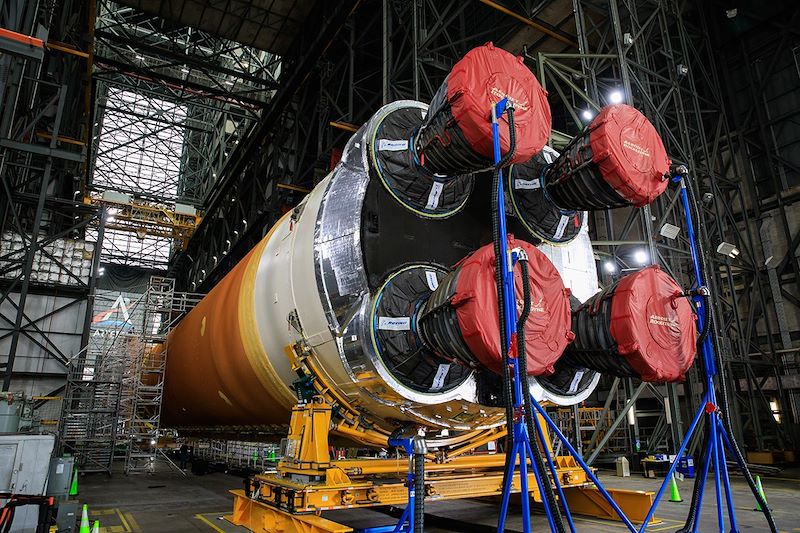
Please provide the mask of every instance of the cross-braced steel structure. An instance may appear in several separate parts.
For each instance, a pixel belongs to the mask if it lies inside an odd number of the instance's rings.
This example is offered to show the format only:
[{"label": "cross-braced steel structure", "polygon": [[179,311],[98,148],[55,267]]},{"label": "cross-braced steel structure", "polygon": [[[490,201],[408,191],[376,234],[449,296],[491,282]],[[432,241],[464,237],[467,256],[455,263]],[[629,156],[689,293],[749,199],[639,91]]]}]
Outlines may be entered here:
[{"label": "cross-braced steel structure", "polygon": [[[0,264],[0,316],[2,320],[3,390],[26,389],[53,394],[61,389],[69,358],[85,345],[89,330],[88,313],[99,257],[94,251],[101,245],[103,232],[98,209],[82,204],[82,178],[84,174],[89,133],[88,125],[92,55],[85,36],[91,35],[92,9],[86,4],[69,5],[13,0],[0,6],[0,26],[6,30],[0,43],[0,228],[4,243]],[[85,241],[88,224],[99,227],[89,243]],[[72,321],[60,336],[58,325]],[[81,317],[77,325],[73,318],[76,314]]]},{"label": "cross-braced steel structure", "polygon": [[[338,33],[300,95],[318,95],[316,108],[299,113],[296,127],[315,132],[317,142],[286,145],[275,124],[276,137],[256,137],[266,151],[302,159],[313,167],[298,175],[295,168],[260,173],[261,180],[239,174],[235,187],[219,189],[216,203],[209,203],[205,221],[223,219],[202,229],[175,267],[180,282],[203,291],[213,284],[298,197],[297,186],[307,187],[328,168],[348,134],[379,104],[399,98],[429,99],[452,64],[471,47],[490,39],[510,50],[522,54],[549,92],[554,119],[553,145],[564,146],[617,91],[621,99],[641,109],[658,128],[674,161],[687,164],[696,179],[696,195],[705,200],[701,234],[708,250],[713,293],[717,296],[716,331],[739,420],[738,431],[752,449],[783,447],[792,438],[777,420],[796,416],[793,395],[782,389],[791,382],[778,376],[795,373],[791,335],[782,300],[796,299],[791,288],[778,287],[777,276],[792,273],[795,254],[766,262],[764,220],[779,230],[778,241],[792,244],[790,211],[775,198],[770,215],[752,195],[781,189],[754,178],[753,165],[771,161],[777,177],[792,173],[792,146],[786,156],[773,156],[777,123],[768,110],[746,113],[743,130],[731,115],[727,67],[719,62],[719,36],[730,17],[750,17],[749,13],[729,14],[719,5],[697,6],[666,0],[629,1],[609,0],[562,2],[382,2],[380,10],[359,8]],[[625,431],[630,450],[669,450],[680,440],[685,409],[696,403],[699,390],[692,378],[682,386],[643,385],[626,380],[608,380],[604,406],[615,414],[591,438],[586,453],[595,460],[615,431]],[[670,239],[664,225],[680,226],[676,191],[670,191],[649,209],[597,214],[591,223],[599,261],[613,263],[615,272],[638,268],[634,255],[641,249],[675,277],[686,282],[688,251],[685,234]],[[760,140],[751,123],[762,114],[774,119]],[[250,196],[234,194],[257,186],[260,202],[254,214]],[[740,255],[731,257],[714,252],[721,243],[730,243]],[[790,25],[781,25],[779,36],[783,45],[793,42]],[[795,51],[782,46],[783,64]],[[627,424],[626,412],[634,408],[633,424]],[[774,68],[768,65],[756,75],[770,74]],[[287,104],[284,114],[299,109]],[[608,283],[616,274],[605,274]]]},{"label": "cross-braced steel structure", "polygon": [[[58,4],[59,14],[42,2],[12,2],[16,8],[0,10],[2,26],[34,39],[37,21],[50,30],[40,46],[3,41],[1,88],[0,173],[3,178],[2,231],[14,242],[0,251],[7,328],[0,340],[9,342],[5,381],[25,378],[14,362],[21,340],[65,362],[33,315],[23,312],[27,295],[60,291],[87,308],[101,262],[165,270],[176,279],[176,290],[206,292],[335,164],[348,137],[380,104],[401,98],[429,100],[454,62],[469,49],[488,40],[522,56],[549,92],[554,124],[552,143],[557,149],[581,131],[600,107],[617,98],[642,110],[657,127],[674,162],[688,165],[703,210],[700,228],[715,305],[715,337],[724,361],[739,438],[752,450],[783,448],[799,441],[795,428],[800,418],[798,355],[800,336],[800,219],[795,207],[800,166],[800,131],[796,123],[800,82],[799,8],[791,3],[770,3],[755,11],[741,5],[734,9],[717,0],[691,3],[674,0],[542,0],[398,1],[199,2],[201,9],[180,9],[188,3],[129,0]],[[686,415],[700,399],[695,375],[679,386],[658,386],[609,378],[594,403],[602,411],[562,413],[565,425],[592,417],[594,429],[585,437],[584,455],[598,461],[613,444],[627,443],[628,451],[672,451],[681,436]],[[597,258],[606,284],[625,271],[641,267],[638,251],[685,283],[689,253],[681,222],[677,192],[671,189],[648,209],[594,213],[590,221]],[[66,263],[59,238],[96,241],[90,275],[76,274],[82,283],[41,282],[31,276],[44,261]],[[90,314],[78,336],[86,347]]]}]

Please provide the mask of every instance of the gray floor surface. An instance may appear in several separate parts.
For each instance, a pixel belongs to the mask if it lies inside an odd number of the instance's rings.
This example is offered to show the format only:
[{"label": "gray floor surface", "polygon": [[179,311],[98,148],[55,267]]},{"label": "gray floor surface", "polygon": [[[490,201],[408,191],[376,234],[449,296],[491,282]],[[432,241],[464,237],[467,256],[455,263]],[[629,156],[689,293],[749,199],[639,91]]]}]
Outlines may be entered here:
[{"label": "gray floor surface", "polygon": [[[130,476],[119,474],[109,477],[102,475],[81,476],[79,499],[89,505],[90,517],[101,521],[101,533],[216,532],[230,533],[247,531],[225,521],[222,516],[231,512],[232,497],[227,490],[241,488],[241,478],[220,473],[203,476],[183,475],[167,469],[165,465],[154,474]],[[426,533],[448,532],[493,531],[497,522],[498,507],[496,503],[474,500],[431,502],[426,505]],[[765,490],[781,532],[800,532],[800,519],[796,514],[800,509],[800,469],[786,469],[780,477],[763,478]],[[762,514],[752,510],[754,503],[742,478],[733,477],[735,507],[740,531],[768,531]],[[683,503],[662,502],[657,513],[662,522],[647,528],[651,532],[675,531],[680,528],[689,506],[691,479],[679,483]],[[324,517],[358,528],[392,523],[392,518],[380,512],[369,510],[351,510],[327,513]],[[645,479],[635,474],[628,478],[620,478],[604,472],[600,477],[605,486],[638,490],[657,490],[660,480]],[[625,531],[623,524],[589,518],[575,517],[576,530],[582,532],[612,532]],[[715,496],[712,482],[704,504],[700,532],[717,531]],[[515,509],[509,518],[507,532],[522,531],[519,510]],[[533,518],[533,531],[548,531],[545,516],[537,512]],[[726,518],[726,533],[730,528]]]}]

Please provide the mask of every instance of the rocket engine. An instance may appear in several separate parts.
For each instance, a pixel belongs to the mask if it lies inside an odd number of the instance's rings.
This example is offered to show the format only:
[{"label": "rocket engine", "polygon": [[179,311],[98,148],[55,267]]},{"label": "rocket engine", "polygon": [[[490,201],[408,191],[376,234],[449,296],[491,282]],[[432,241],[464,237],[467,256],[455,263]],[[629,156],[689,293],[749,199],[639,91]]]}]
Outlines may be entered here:
[{"label": "rocket engine", "polygon": [[[491,140],[488,118],[491,103],[507,96],[515,109],[517,151],[508,187],[513,192],[538,190],[514,188],[514,180],[531,180],[558,155],[545,146],[552,122],[545,92],[521,60],[489,43],[473,50],[457,63],[429,106],[416,101],[398,101],[382,107],[348,142],[339,165],[295,208],[284,216],[246,257],[181,322],[169,336],[162,420],[166,427],[252,427],[287,423],[297,399],[298,373],[290,352],[297,347],[312,355],[316,380],[359,414],[355,423],[387,433],[407,423],[442,429],[475,431],[504,424],[498,370],[500,361],[490,215],[491,179],[480,173],[491,167]],[[553,184],[559,210],[575,199],[565,227],[558,239],[543,235],[536,218],[545,199],[524,200],[512,192],[512,212],[529,231],[509,238],[528,252],[534,297],[527,325],[532,392],[539,400],[567,404],[581,402],[595,389],[600,373],[585,366],[577,355],[566,365],[559,358],[575,336],[569,293],[587,298],[597,291],[597,277],[583,215],[578,209],[594,208],[564,182],[568,175]],[[546,241],[565,243],[582,262],[567,265]],[[652,180],[653,172],[629,172],[629,181]],[[502,137],[503,152],[509,149],[508,127]],[[540,250],[524,240],[544,241]]]}]

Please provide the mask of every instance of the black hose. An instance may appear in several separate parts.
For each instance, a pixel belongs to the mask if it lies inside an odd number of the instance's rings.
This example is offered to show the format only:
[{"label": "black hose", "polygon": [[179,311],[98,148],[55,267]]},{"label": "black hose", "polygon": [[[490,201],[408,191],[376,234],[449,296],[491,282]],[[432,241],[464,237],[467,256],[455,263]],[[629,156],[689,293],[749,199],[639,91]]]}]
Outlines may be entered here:
[{"label": "black hose", "polygon": [[414,458],[414,489],[415,493],[414,514],[414,531],[424,533],[424,511],[425,489],[424,469],[425,461],[425,457],[424,453],[415,453]]},{"label": "black hose", "polygon": [[[717,339],[715,335],[711,335],[711,340],[716,358],[715,364],[720,385],[721,420],[728,435],[734,457],[745,479],[761,509],[772,533],[777,533],[778,529],[771,511],[766,501],[760,494],[747,464],[735,438],[730,417],[730,407],[728,399],[727,380],[723,368]],[[692,187],[689,183],[683,183],[686,186],[691,214],[699,226],[701,224],[699,206]],[[703,260],[705,254],[702,237],[697,239],[699,266],[702,279],[706,278],[705,266]],[[707,302],[705,310],[705,316],[709,331],[716,328],[715,315],[712,311],[712,307]],[[706,433],[707,439],[710,435],[710,427]],[[682,177],[686,180],[687,176]]]},{"label": "black hose", "polygon": [[[695,475],[689,509],[684,527],[676,531],[676,533],[689,533],[693,530],[695,513],[696,513],[701,484],[701,475],[696,473]],[[703,432],[701,451],[699,462],[695,465],[697,473],[697,468],[705,464],[707,449],[705,443],[708,437],[708,431],[705,417],[701,417],[698,424]],[[679,456],[674,460],[680,460]]]},{"label": "black hose", "polygon": [[[703,328],[700,333],[698,337],[697,344],[699,350],[704,342],[708,336],[708,335],[711,330],[710,326],[711,322],[708,318],[710,306],[711,305],[710,298],[706,295],[699,295],[703,300],[703,304],[706,310],[706,320],[704,321]],[[696,307],[695,310],[697,312]]]},{"label": "black hose", "polygon": [[[524,395],[523,401],[525,422],[531,446],[531,459],[535,464],[541,480],[541,489],[543,498],[546,502],[547,506],[552,512],[557,533],[566,533],[562,515],[554,494],[552,481],[549,470],[547,469],[536,445],[538,433],[535,426],[530,398],[530,388],[528,380],[525,329],[525,325],[530,313],[531,305],[531,292],[529,275],[528,260],[520,257],[519,262],[522,276],[523,296],[523,306],[517,324],[517,354],[521,384]],[[547,443],[541,442],[543,448]]]},{"label": "black hose", "polygon": [[513,156],[516,149],[516,139],[513,116],[514,112],[513,107],[508,107],[509,138],[509,151],[498,163],[493,170],[493,192],[490,196],[491,200],[493,247],[495,258],[495,279],[497,294],[501,362],[502,360],[501,378],[503,399],[506,421],[505,458],[503,483],[504,487],[508,481],[507,477],[512,459],[513,439],[512,427],[514,415],[512,386],[509,372],[508,341],[505,331],[504,300],[503,286],[502,255],[501,244],[506,237],[500,234],[498,196],[500,184],[500,170]]}]

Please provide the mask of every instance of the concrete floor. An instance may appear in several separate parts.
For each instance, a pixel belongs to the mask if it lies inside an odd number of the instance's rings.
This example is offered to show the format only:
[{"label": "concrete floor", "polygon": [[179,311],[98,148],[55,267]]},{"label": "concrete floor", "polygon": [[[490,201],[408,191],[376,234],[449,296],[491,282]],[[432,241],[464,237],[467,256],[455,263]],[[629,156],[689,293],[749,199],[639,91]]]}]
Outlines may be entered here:
[{"label": "concrete floor", "polygon": [[[89,505],[90,518],[101,520],[101,533],[127,533],[138,532],[155,533],[216,532],[229,533],[246,531],[227,522],[221,517],[231,511],[232,499],[227,490],[242,488],[241,479],[220,473],[203,476],[183,475],[165,469],[149,476],[126,476],[119,474],[112,477],[97,475],[81,477],[79,500]],[[429,502],[426,506],[426,533],[458,532],[462,533],[495,531],[497,518],[497,504],[474,500],[450,502]],[[763,478],[765,490],[781,532],[800,532],[800,521],[795,514],[800,503],[800,470],[787,470],[778,478]],[[735,504],[740,531],[768,531],[762,515],[752,510],[754,503],[742,479],[734,477],[733,481]],[[675,531],[680,527],[688,509],[692,480],[678,482],[684,503],[663,502],[656,513],[663,521],[647,531]],[[370,509],[329,512],[323,516],[358,528],[392,523],[391,517]],[[645,479],[635,474],[629,478],[619,478],[608,473],[599,476],[606,486],[639,490],[656,490],[661,480]],[[576,530],[583,532],[614,532],[625,531],[623,524],[575,516]],[[706,496],[700,531],[717,531],[713,482]],[[511,515],[506,532],[521,531],[521,520],[518,512]],[[548,530],[544,515],[536,514],[533,518],[533,531]]]}]

